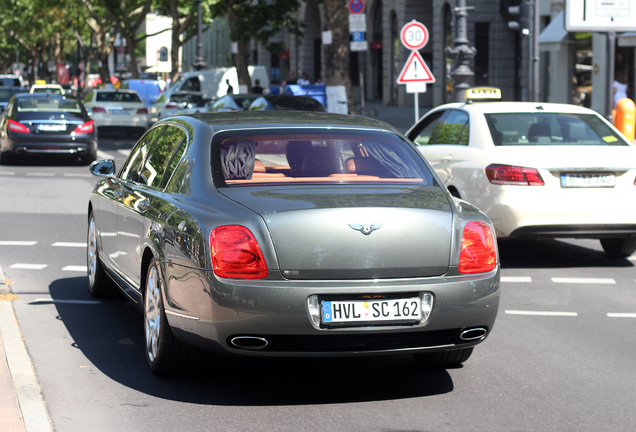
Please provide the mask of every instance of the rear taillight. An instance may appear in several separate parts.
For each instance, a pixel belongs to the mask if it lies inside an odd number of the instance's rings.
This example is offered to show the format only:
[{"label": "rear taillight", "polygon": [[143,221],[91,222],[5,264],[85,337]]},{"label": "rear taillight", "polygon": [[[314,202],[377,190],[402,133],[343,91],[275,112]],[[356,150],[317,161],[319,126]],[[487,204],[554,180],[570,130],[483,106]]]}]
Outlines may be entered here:
[{"label": "rear taillight", "polygon": [[246,227],[237,225],[228,225],[215,228],[210,235],[210,240],[211,256],[214,273],[218,276],[228,278],[257,279],[267,277],[268,271],[261,250],[253,235]]},{"label": "rear taillight", "polygon": [[492,164],[486,167],[486,173],[489,180],[492,184],[509,185],[520,185],[543,186],[544,182],[538,170],[534,168],[497,164]]},{"label": "rear taillight", "polygon": [[93,107],[92,109],[93,113],[104,113],[106,112],[105,108],[101,107]]},{"label": "rear taillight", "polygon": [[493,234],[488,225],[482,222],[470,222],[465,226],[462,237],[458,271],[463,274],[470,274],[488,272],[494,270],[497,263],[495,242]]},{"label": "rear taillight", "polygon": [[138,109],[137,112],[139,114],[147,114],[148,112],[147,108],[140,108],[142,109]]},{"label": "rear taillight", "polygon": [[176,109],[178,107],[176,103],[172,102],[171,102],[167,104],[166,104],[165,108],[172,109]]},{"label": "rear taillight", "polygon": [[24,125],[14,120],[8,120],[8,129],[13,132],[24,133],[30,133],[30,130]]},{"label": "rear taillight", "polygon": [[91,120],[79,126],[75,129],[74,133],[90,133],[94,131],[94,121]]}]

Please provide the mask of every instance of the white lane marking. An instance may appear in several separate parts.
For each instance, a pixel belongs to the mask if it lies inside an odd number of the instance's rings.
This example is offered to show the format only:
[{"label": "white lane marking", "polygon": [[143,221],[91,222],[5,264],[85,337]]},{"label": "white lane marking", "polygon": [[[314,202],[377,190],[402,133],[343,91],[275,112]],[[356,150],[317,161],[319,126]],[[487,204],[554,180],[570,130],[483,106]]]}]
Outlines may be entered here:
[{"label": "white lane marking", "polygon": [[29,303],[30,304],[50,304],[54,303],[65,304],[101,304],[101,301],[97,300],[73,300],[69,299],[67,300],[47,298],[37,298]]},{"label": "white lane marking", "polygon": [[501,282],[518,283],[530,283],[532,282],[532,278],[528,276],[502,276],[501,278]]},{"label": "white lane marking", "polygon": [[539,316],[550,316],[571,317],[575,317],[579,315],[575,312],[551,311],[533,311],[511,310],[506,310],[505,313],[511,315]]},{"label": "white lane marking", "polygon": [[8,268],[16,269],[29,270],[40,270],[45,268],[49,265],[45,264],[33,264],[21,263],[17,263],[12,265]]},{"label": "white lane marking", "polygon": [[71,265],[63,267],[62,271],[79,272],[87,272],[87,266],[75,265]]},{"label": "white lane marking", "polygon": [[607,313],[607,316],[611,318],[636,318],[636,313]]},{"label": "white lane marking", "polygon": [[41,177],[52,177],[56,175],[55,173],[26,173],[26,176]]},{"label": "white lane marking", "polygon": [[100,150],[99,149],[97,153],[98,159],[111,159],[111,156],[107,153],[104,152]]},{"label": "white lane marking", "polygon": [[561,277],[551,277],[553,283],[557,283],[580,284],[616,284],[616,281],[612,278],[583,278]]},{"label": "white lane marking", "polygon": [[94,177],[90,174],[71,173],[65,173],[64,172],[63,177],[67,177],[84,178],[90,178]]},{"label": "white lane marking", "polygon": [[51,246],[58,247],[70,247],[83,248],[87,246],[87,243],[77,242],[56,242],[51,245]]},{"label": "white lane marking", "polygon": [[37,241],[0,241],[0,246],[32,246],[37,244]]},{"label": "white lane marking", "polygon": [[17,173],[14,172],[4,172],[0,171],[0,175],[13,176]]},{"label": "white lane marking", "polygon": [[121,149],[116,151],[120,152],[119,153],[124,155],[127,156],[130,154],[131,150],[132,149]]}]

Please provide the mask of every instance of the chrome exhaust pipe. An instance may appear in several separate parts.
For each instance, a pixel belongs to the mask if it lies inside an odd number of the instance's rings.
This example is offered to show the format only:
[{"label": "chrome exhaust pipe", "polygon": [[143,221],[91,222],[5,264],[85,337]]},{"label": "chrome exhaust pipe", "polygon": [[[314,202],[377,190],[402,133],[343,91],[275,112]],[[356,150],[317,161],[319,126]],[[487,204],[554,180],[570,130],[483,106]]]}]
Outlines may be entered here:
[{"label": "chrome exhaust pipe", "polygon": [[471,329],[466,329],[460,332],[459,339],[463,341],[474,341],[479,340],[485,338],[488,332],[486,328],[469,328]]},{"label": "chrome exhaust pipe", "polygon": [[263,350],[269,346],[269,342],[266,338],[262,337],[254,336],[235,336],[230,339],[230,344],[235,348],[250,350]]}]

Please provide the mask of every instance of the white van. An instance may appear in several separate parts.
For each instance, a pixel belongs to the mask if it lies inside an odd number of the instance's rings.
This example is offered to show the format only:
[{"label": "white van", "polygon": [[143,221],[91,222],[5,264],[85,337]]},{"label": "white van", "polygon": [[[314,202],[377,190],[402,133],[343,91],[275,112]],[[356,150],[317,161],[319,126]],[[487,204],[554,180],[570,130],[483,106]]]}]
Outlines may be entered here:
[{"label": "white van", "polygon": [[[237,71],[235,67],[221,68],[191,72],[182,73],[175,82],[170,86],[169,91],[173,93],[179,91],[201,92],[204,98],[209,99],[215,99],[226,95],[228,90],[227,79],[232,87],[234,93],[247,93],[247,86],[239,86]],[[252,80],[252,85],[254,85],[256,79],[260,79],[260,85],[266,89],[269,85],[269,77],[265,66],[248,66],[248,71]]]}]

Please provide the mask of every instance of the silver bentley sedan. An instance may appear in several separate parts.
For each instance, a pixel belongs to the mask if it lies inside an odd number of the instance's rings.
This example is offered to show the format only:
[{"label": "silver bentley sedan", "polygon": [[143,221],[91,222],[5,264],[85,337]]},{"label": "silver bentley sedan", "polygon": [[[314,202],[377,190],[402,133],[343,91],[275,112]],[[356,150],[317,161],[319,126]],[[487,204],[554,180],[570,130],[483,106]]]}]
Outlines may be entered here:
[{"label": "silver bentley sedan", "polygon": [[143,135],[119,170],[112,160],[95,161],[89,169],[100,178],[88,202],[88,285],[91,295],[104,298],[119,290],[144,314],[145,352],[151,372],[161,375],[174,373],[185,367],[194,347],[222,354],[252,356],[360,356],[408,353],[424,365],[446,367],[463,363],[492,330],[499,306],[499,257],[492,223],[479,209],[452,196],[412,143],[391,127],[374,119],[317,112],[250,111],[177,116],[158,121]]}]

